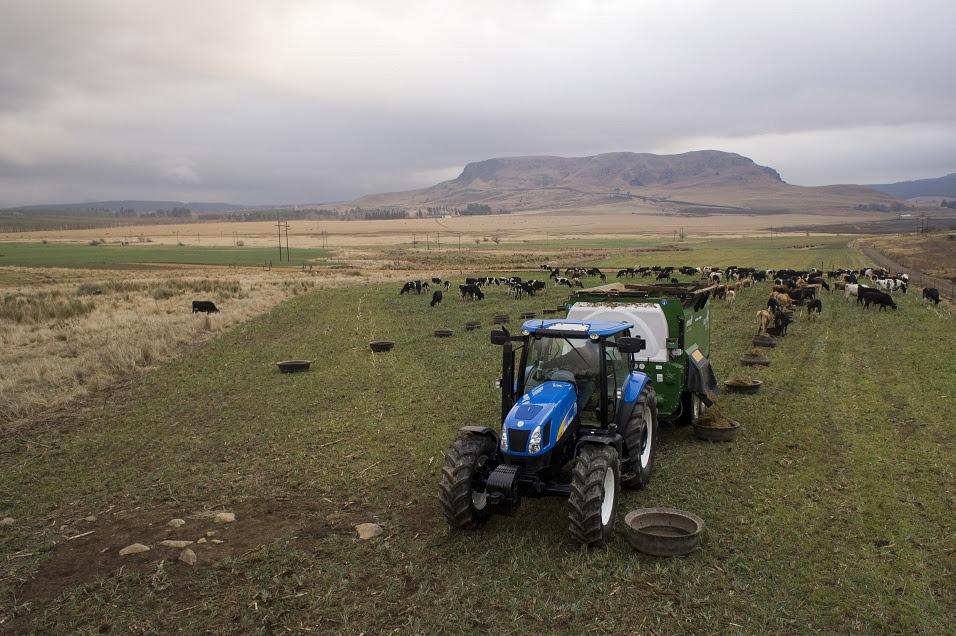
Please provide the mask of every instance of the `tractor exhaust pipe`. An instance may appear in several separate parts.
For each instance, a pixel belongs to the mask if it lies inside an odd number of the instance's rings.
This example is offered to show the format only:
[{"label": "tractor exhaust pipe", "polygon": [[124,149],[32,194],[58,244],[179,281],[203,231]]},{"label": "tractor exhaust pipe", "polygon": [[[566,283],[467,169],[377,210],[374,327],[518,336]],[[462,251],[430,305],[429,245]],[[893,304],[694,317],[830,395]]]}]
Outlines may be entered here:
[{"label": "tractor exhaust pipe", "polygon": [[501,421],[504,422],[512,408],[514,404],[514,351],[510,336],[506,328],[503,329],[506,339],[503,346],[501,382]]}]

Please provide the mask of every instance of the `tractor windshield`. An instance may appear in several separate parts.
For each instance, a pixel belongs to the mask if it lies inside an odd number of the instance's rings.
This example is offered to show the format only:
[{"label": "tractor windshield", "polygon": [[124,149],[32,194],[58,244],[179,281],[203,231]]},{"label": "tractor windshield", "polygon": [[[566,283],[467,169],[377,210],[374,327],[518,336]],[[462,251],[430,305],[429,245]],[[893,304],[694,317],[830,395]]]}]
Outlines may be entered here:
[{"label": "tractor windshield", "polygon": [[591,400],[592,396],[596,396],[595,388],[600,372],[600,348],[597,343],[585,338],[546,337],[534,336],[530,340],[525,371],[525,390],[529,391],[546,381],[558,381],[571,382],[576,385],[578,406],[579,411],[585,410]]}]

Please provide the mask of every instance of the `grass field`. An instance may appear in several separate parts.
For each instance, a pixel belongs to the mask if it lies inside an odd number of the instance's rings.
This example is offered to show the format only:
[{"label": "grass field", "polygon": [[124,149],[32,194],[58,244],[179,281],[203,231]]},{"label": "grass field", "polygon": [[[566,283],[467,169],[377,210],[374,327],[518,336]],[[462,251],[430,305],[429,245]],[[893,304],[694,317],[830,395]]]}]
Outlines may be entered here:
[{"label": "grass field", "polygon": [[[525,501],[518,513],[471,534],[448,532],[434,496],[443,452],[461,424],[495,424],[499,350],[488,343],[487,330],[461,332],[463,322],[555,306],[567,296],[552,288],[542,297],[515,302],[496,289],[480,304],[452,299],[431,310],[425,296],[398,296],[396,285],[376,285],[301,294],[55,425],[20,431],[0,448],[0,512],[17,520],[0,531],[0,631],[49,633],[138,632],[507,634],[950,633],[956,611],[953,428],[956,371],[947,352],[956,348],[953,315],[907,296],[897,312],[864,311],[834,293],[817,325],[801,319],[771,355],[773,366],[751,373],[766,382],[761,395],[722,397],[722,410],[743,424],[735,444],[696,442],[689,429],[663,429],[655,476],[647,490],[626,495],[622,509],[666,504],[694,511],[709,524],[702,549],[687,558],[663,559],[638,556],[620,536],[605,549],[583,550],[570,543],[562,500]],[[731,241],[698,246],[686,253],[612,254],[604,265],[669,263],[791,266],[860,264],[859,256],[833,242],[821,247]],[[739,372],[735,359],[750,348],[754,313],[764,303],[765,289],[742,290],[736,306],[715,305],[713,362],[721,379]],[[190,569],[157,543],[167,537],[197,539],[209,531],[223,544],[194,545],[199,563]],[[294,356],[317,360],[309,374],[278,375],[271,363]],[[386,534],[367,543],[356,540],[353,524],[379,522]],[[393,353],[374,356],[366,344],[377,337],[397,341]],[[202,511],[236,511],[236,523],[215,526]],[[135,540],[153,546],[147,553],[120,558],[116,551]],[[430,333],[441,326],[457,329],[454,338],[434,339]],[[174,516],[188,521],[177,531],[164,526]]]},{"label": "grass field", "polygon": [[[17,243],[0,243],[0,266],[42,267],[107,268],[118,268],[156,264],[175,264],[221,266],[260,266],[270,261],[279,266],[278,248],[252,247],[219,247],[156,245],[110,245]],[[328,251],[316,248],[292,249],[293,261],[295,265],[327,257]]]}]

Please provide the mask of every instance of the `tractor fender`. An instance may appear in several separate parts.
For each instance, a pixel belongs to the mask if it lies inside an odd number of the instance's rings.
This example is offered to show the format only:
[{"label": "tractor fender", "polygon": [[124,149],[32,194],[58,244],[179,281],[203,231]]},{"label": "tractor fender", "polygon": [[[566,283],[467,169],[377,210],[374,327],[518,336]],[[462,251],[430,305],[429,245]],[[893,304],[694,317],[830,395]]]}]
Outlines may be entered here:
[{"label": "tractor fender", "polygon": [[622,452],[622,437],[615,433],[600,433],[596,432],[585,434],[578,438],[575,449],[575,457],[579,452],[581,447],[587,444],[597,444],[611,446],[618,450],[619,456]]},{"label": "tractor fender", "polygon": [[465,435],[475,435],[491,437],[498,445],[499,441],[498,435],[493,428],[483,426],[473,426],[469,425],[460,427],[459,432]]},{"label": "tractor fender", "polygon": [[[630,420],[639,397],[644,388],[648,385],[649,379],[646,374],[638,371],[632,371],[623,388],[621,401],[618,407],[615,419],[618,430],[622,430]],[[656,404],[652,406],[656,408]]]}]

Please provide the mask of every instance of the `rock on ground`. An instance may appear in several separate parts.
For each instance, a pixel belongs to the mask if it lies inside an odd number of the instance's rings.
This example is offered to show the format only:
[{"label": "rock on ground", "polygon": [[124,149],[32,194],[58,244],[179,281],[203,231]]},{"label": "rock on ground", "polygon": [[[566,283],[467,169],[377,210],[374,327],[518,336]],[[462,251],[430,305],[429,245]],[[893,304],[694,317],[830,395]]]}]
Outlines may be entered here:
[{"label": "rock on ground", "polygon": [[181,527],[186,524],[185,520],[179,518],[175,518],[170,520],[167,524],[167,526],[177,528]]},{"label": "rock on ground", "polygon": [[160,545],[167,547],[176,548],[184,548],[192,544],[194,542],[190,540],[164,540],[160,542]]},{"label": "rock on ground", "polygon": [[11,526],[15,524],[15,519],[11,517],[6,517],[2,519],[0,519],[0,526]]},{"label": "rock on ground", "polygon": [[186,548],[180,553],[179,560],[184,563],[191,566],[197,562],[197,557],[194,551],[188,548]]},{"label": "rock on ground", "polygon": [[119,556],[125,556],[145,552],[150,550],[149,546],[139,543],[134,543],[125,547],[119,551]]},{"label": "rock on ground", "polygon": [[235,521],[236,517],[234,513],[228,512],[220,512],[215,515],[214,519],[213,519],[215,523],[230,523]]},{"label": "rock on ground", "polygon": [[381,535],[384,531],[380,525],[373,523],[365,523],[354,526],[360,539],[364,540],[368,540]]}]

